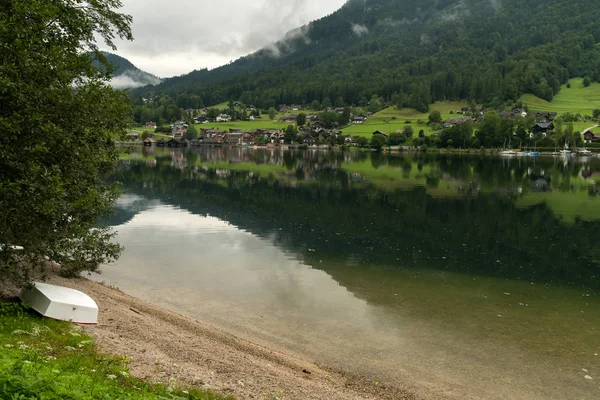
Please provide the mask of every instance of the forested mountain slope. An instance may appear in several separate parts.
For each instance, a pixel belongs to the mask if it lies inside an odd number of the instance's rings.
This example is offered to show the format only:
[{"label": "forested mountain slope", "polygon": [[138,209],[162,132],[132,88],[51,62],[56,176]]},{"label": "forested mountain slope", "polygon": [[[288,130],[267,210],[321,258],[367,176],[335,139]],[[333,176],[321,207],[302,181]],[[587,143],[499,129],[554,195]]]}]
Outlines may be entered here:
[{"label": "forested mountain slope", "polygon": [[343,99],[345,104],[362,104],[376,94],[397,104],[425,111],[430,103],[439,100],[467,99],[489,105],[500,105],[529,92],[550,101],[569,77],[587,76],[596,81],[600,79],[600,9],[593,0],[420,0],[351,0],[337,12],[287,34],[283,40],[258,52],[211,71],[203,70],[166,80],[158,86],[139,89],[133,93],[134,98],[168,95],[180,108],[195,108],[236,99],[265,108],[277,104]]},{"label": "forested mountain slope", "polygon": [[161,79],[147,72],[143,71],[138,68],[128,60],[115,54],[104,52],[102,53],[109,63],[113,64],[114,70],[111,85],[117,89],[134,88],[150,85],[155,85],[160,83]]}]

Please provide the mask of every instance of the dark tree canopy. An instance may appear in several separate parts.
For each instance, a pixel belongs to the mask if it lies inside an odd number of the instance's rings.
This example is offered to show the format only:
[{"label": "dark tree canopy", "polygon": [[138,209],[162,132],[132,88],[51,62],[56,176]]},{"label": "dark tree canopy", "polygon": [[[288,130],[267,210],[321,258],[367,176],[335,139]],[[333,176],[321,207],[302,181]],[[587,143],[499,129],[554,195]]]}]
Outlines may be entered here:
[{"label": "dark tree canopy", "polygon": [[[129,122],[130,107],[125,94],[114,90],[108,85],[110,66],[105,64],[101,71],[92,60],[96,58],[103,64],[105,59],[97,50],[95,38],[101,38],[112,48],[114,38],[132,39],[130,28],[131,17],[115,12],[121,5],[119,0],[70,1],[64,0],[3,0],[0,4],[0,155],[0,279],[21,283],[30,278],[30,273],[44,266],[47,258],[61,264],[64,272],[74,274],[83,271],[97,271],[98,265],[116,259],[121,247],[110,242],[112,235],[108,230],[94,228],[98,218],[109,213],[118,194],[115,186],[105,183],[101,175],[112,172],[119,157],[112,139],[123,133]],[[5,246],[23,246],[22,252]]]},{"label": "dark tree canopy", "polygon": [[[139,89],[132,93],[138,107],[155,107],[141,101],[142,97],[167,98],[176,107],[186,107],[191,96],[197,96],[206,105],[241,99],[264,109],[277,104],[311,104],[314,110],[332,106],[353,105],[376,107],[373,98],[426,112],[430,104],[435,101],[464,99],[480,104],[497,106],[518,99],[523,93],[530,93],[550,101],[569,78],[588,76],[590,81],[600,81],[600,28],[600,8],[591,6],[590,0],[504,0],[500,1],[478,0],[362,0],[347,2],[339,11],[308,25],[306,38],[280,43],[281,57],[274,59],[272,53],[263,50],[220,68],[199,71],[167,80],[158,86]],[[369,32],[359,38],[351,34],[351,22],[365,26]]]}]

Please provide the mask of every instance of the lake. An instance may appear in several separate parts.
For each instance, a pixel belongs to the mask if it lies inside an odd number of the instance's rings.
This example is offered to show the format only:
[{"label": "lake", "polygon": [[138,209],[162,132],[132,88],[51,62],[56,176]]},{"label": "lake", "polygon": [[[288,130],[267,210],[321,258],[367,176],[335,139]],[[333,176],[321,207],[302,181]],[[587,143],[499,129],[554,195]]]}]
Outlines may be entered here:
[{"label": "lake", "polygon": [[408,388],[435,399],[600,399],[600,158],[502,157],[430,154],[402,154],[234,149],[173,149],[143,148],[123,156],[117,178],[125,190],[115,209],[115,214],[102,224],[113,226],[125,251],[116,264],[104,266],[102,275],[96,278],[117,286],[131,295],[211,324],[245,339],[383,384]]}]

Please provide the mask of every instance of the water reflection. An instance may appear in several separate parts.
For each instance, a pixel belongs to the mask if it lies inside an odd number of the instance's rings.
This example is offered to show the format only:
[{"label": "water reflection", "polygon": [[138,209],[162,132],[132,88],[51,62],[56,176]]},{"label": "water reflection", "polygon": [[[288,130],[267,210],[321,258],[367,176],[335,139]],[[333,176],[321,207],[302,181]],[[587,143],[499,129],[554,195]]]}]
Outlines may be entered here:
[{"label": "water reflection", "polygon": [[390,156],[367,154],[206,149],[197,151],[172,151],[137,152],[124,161],[120,174],[128,195],[121,200],[111,224],[117,226],[120,241],[127,249],[117,266],[106,266],[104,278],[135,295],[210,322],[255,341],[312,357],[316,361],[390,382],[407,382],[431,393],[434,398],[599,398],[599,386],[583,377],[582,368],[598,380],[600,312],[598,293],[600,211],[596,159],[583,164],[554,159],[502,159],[424,155]]}]

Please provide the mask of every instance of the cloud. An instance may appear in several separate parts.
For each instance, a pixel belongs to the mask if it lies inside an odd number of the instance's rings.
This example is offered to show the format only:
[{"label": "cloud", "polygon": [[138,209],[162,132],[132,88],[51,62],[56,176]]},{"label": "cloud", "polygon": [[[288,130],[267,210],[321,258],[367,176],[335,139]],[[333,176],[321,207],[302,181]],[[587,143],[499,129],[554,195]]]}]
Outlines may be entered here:
[{"label": "cloud", "polygon": [[305,42],[304,43],[309,45],[311,41],[309,37],[310,25],[306,25],[288,32],[286,34],[282,40],[266,45],[264,48],[270,56],[277,58],[285,54],[295,51],[297,41]]},{"label": "cloud", "polygon": [[113,88],[117,89],[136,88],[145,86],[149,84],[156,85],[162,82],[162,80],[152,75],[146,73],[142,71],[127,70],[126,72],[116,77],[111,80],[110,84]]},{"label": "cloud", "polygon": [[353,22],[352,26],[352,30],[355,35],[359,37],[361,37],[369,33],[369,29],[365,26],[360,24],[354,24]]},{"label": "cloud", "polygon": [[[162,77],[177,75],[204,68],[214,68],[273,44],[282,39],[291,28],[301,27],[316,19],[323,17],[337,10],[344,4],[346,0],[330,0],[326,2],[319,0],[290,0],[286,1],[274,0],[222,0],[218,2],[199,2],[195,0],[125,0],[122,12],[132,15],[134,42],[117,41],[118,49],[116,53],[128,59],[141,69]],[[290,35],[297,35],[297,30],[292,29]],[[299,34],[306,35],[306,31],[300,30]],[[294,42],[288,39],[283,44]]]},{"label": "cloud", "polygon": [[396,27],[406,26],[420,22],[419,21],[419,19],[415,17],[414,19],[402,18],[404,19],[399,20],[395,20],[390,17],[388,17],[384,19],[377,22],[377,24],[382,26],[395,28]]}]

